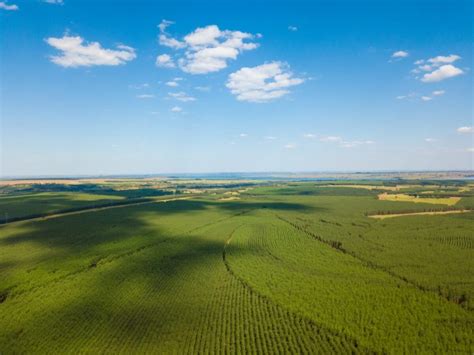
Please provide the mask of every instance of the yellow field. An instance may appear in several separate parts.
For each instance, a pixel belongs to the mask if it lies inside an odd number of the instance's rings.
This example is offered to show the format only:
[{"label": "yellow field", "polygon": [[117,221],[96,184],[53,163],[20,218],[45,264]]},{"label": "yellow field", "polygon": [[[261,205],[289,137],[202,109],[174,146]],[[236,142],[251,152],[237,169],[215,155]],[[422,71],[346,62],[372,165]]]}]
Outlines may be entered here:
[{"label": "yellow field", "polygon": [[326,185],[317,185],[320,187],[340,187],[353,188],[371,190],[376,190],[395,191],[399,191],[403,189],[422,187],[421,185],[400,185],[394,186],[372,185],[368,185],[346,184],[328,184]]},{"label": "yellow field", "polygon": [[405,213],[395,214],[375,215],[371,215],[368,217],[378,219],[383,219],[397,217],[409,216],[418,215],[438,215],[451,214],[462,213],[473,212],[470,210],[450,210],[452,211],[447,211],[427,212],[419,212]]},{"label": "yellow field", "polygon": [[412,202],[417,203],[438,204],[442,204],[450,206],[454,205],[462,199],[459,197],[434,198],[415,197],[405,194],[390,194],[384,193],[378,195],[379,200],[393,201]]},{"label": "yellow field", "polygon": [[234,196],[229,196],[231,197],[220,198],[219,201],[229,201],[240,200],[240,197]]},{"label": "yellow field", "polygon": [[319,185],[319,187],[340,187],[353,188],[370,190],[374,190],[376,189],[381,190],[394,191],[398,191],[400,187],[391,186],[387,186],[369,185],[365,185],[345,184],[336,184],[334,185]]}]

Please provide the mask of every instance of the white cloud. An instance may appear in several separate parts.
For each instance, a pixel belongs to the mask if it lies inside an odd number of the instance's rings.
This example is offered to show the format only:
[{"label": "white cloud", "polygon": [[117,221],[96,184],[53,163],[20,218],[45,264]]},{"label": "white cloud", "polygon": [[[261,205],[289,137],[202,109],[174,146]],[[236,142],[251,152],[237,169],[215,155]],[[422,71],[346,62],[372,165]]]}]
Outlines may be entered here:
[{"label": "white cloud", "polygon": [[183,102],[187,102],[194,101],[197,99],[191,96],[190,96],[184,92],[180,91],[182,92],[172,93],[168,93],[169,96],[177,100]]},{"label": "white cloud", "polygon": [[411,72],[415,74],[419,74],[425,72],[422,76],[416,78],[426,83],[442,81],[443,80],[460,75],[464,73],[460,68],[455,67],[452,63],[462,58],[458,55],[452,54],[447,56],[439,56],[427,59],[428,60],[418,60],[414,63],[416,66]]},{"label": "white cloud", "polygon": [[155,97],[155,95],[151,94],[142,94],[135,96],[140,99],[150,99]]},{"label": "white cloud", "polygon": [[290,144],[287,144],[283,147],[286,149],[295,149],[296,147],[296,145],[294,144],[288,143]]},{"label": "white cloud", "polygon": [[43,0],[43,2],[50,4],[63,5],[64,3],[64,1],[62,0]]},{"label": "white cloud", "polygon": [[401,100],[407,98],[407,96],[405,95],[400,95],[396,97],[396,99]]},{"label": "white cloud", "polygon": [[472,126],[462,126],[464,127],[459,127],[457,130],[458,133],[466,134],[469,133],[474,133],[474,127]]},{"label": "white cloud", "polygon": [[423,96],[422,95],[421,100],[426,101],[430,101],[433,99],[431,97],[427,96]]},{"label": "white cloud", "polygon": [[452,54],[448,56],[439,56],[432,58],[428,59],[427,61],[436,65],[444,64],[449,63],[447,64],[452,63],[460,59],[461,59],[461,57],[457,55]]},{"label": "white cloud", "polygon": [[134,89],[138,89],[136,90],[148,88],[151,86],[147,83],[142,83],[144,84],[137,84],[129,85],[129,88]]},{"label": "white cloud", "polygon": [[175,66],[175,64],[172,59],[170,55],[166,54],[162,54],[157,56],[155,64],[159,67],[170,68],[174,68]]},{"label": "white cloud", "polygon": [[288,30],[294,32],[298,31],[298,28],[295,26],[290,26],[292,25],[288,26]]},{"label": "white cloud", "polygon": [[294,78],[292,73],[288,70],[288,66],[280,62],[273,62],[254,67],[245,67],[229,75],[226,87],[230,89],[232,93],[237,96],[237,100],[244,101],[261,103],[271,101],[286,95],[290,92],[288,88],[292,86],[299,85],[305,81],[300,78]]},{"label": "white cloud", "polygon": [[334,143],[339,144],[340,147],[345,148],[350,148],[357,147],[363,145],[370,145],[375,144],[375,142],[371,140],[360,140],[348,141],[339,136],[324,136],[319,138],[320,142],[330,143]]},{"label": "white cloud", "polygon": [[409,56],[409,53],[406,51],[401,50],[394,52],[391,57],[394,58],[404,58]]},{"label": "white cloud", "polygon": [[14,11],[19,10],[19,8],[18,6],[14,4],[8,5],[6,2],[0,1],[0,9],[2,9],[8,11]]},{"label": "white cloud", "polygon": [[472,148],[467,148],[467,152],[472,152],[470,153],[474,152],[474,147],[470,147]]},{"label": "white cloud", "polygon": [[173,24],[175,23],[172,21],[167,20],[163,19],[159,25],[158,26],[159,30],[160,28],[160,32],[165,32],[167,27],[168,27]]},{"label": "white cloud", "polygon": [[165,85],[169,86],[170,87],[178,87],[179,85],[179,81],[182,81],[182,78],[178,77],[175,78],[165,83]]},{"label": "white cloud", "polygon": [[101,44],[97,42],[85,43],[83,39],[79,36],[71,36],[65,35],[61,38],[49,38],[45,40],[49,45],[59,50],[62,54],[50,57],[51,61],[56,64],[65,67],[96,66],[102,65],[113,66],[124,64],[136,58],[135,50],[130,47],[122,45],[118,45],[116,50],[102,48]]},{"label": "white cloud", "polygon": [[424,74],[421,80],[422,81],[428,83],[441,81],[446,79],[460,75],[464,73],[462,70],[450,64],[446,64],[448,65],[443,65],[432,72],[430,73]]},{"label": "white cloud", "polygon": [[246,133],[242,133],[238,135],[240,136],[238,137],[244,138],[248,137],[248,134]]},{"label": "white cloud", "polygon": [[316,138],[316,135],[311,133],[305,133],[307,134],[303,134],[303,137],[308,139],[312,139]]},{"label": "white cloud", "polygon": [[158,27],[160,28],[159,43],[162,45],[176,50],[183,49],[185,50],[178,60],[179,67],[185,72],[193,74],[204,74],[218,71],[227,67],[229,60],[235,60],[242,51],[256,49],[259,45],[250,41],[258,37],[252,34],[239,31],[220,30],[218,26],[214,25],[198,28],[185,36],[180,40],[173,38],[165,30],[174,22],[163,20]]},{"label": "white cloud", "polygon": [[170,36],[166,31],[167,28],[174,23],[173,21],[163,20],[162,20],[158,27],[160,31],[159,40],[160,45],[162,45],[170,48],[177,49],[184,48],[185,44],[171,37]]},{"label": "white cloud", "polygon": [[164,84],[170,87],[178,87],[179,85],[179,83],[175,81],[169,81]]},{"label": "white cloud", "polygon": [[435,90],[437,91],[433,91],[432,94],[432,95],[436,96],[440,96],[445,94],[445,91],[443,90]]},{"label": "white cloud", "polygon": [[434,138],[425,138],[425,142],[432,143],[438,141]]},{"label": "white cloud", "polygon": [[177,113],[182,112],[182,108],[178,106],[175,106],[171,108],[171,112]]},{"label": "white cloud", "polygon": [[265,136],[264,139],[267,140],[271,140],[269,141],[273,140],[276,140],[277,138],[278,137],[270,136]]},{"label": "white cloud", "polygon": [[343,148],[351,148],[356,147],[362,145],[370,145],[375,143],[376,142],[369,140],[365,140],[367,141],[342,141],[340,145]]}]

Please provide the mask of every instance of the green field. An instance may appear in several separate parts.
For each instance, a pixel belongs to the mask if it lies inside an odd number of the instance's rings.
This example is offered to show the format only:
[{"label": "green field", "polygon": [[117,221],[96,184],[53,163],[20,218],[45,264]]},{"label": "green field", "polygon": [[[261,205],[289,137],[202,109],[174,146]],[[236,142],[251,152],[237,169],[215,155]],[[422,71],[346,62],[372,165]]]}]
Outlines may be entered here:
[{"label": "green field", "polygon": [[[375,213],[398,213],[445,209],[447,205],[378,200],[378,193],[392,191],[352,187],[345,181],[338,187],[309,182],[281,182],[252,187],[239,192],[235,189],[208,191],[185,200],[166,201],[82,211],[50,219],[12,222],[0,226],[0,353],[65,353],[69,352],[110,353],[454,353],[472,354],[474,347],[474,212],[457,214],[409,216],[379,220],[368,217]],[[42,194],[12,194],[0,197],[0,212],[20,216],[64,210],[76,206],[94,206],[112,197],[77,192]],[[433,198],[445,196],[450,187],[431,184],[421,185],[418,181],[403,189],[404,193],[428,191]],[[472,189],[461,192],[461,201],[449,208],[469,209],[473,207]]]}]

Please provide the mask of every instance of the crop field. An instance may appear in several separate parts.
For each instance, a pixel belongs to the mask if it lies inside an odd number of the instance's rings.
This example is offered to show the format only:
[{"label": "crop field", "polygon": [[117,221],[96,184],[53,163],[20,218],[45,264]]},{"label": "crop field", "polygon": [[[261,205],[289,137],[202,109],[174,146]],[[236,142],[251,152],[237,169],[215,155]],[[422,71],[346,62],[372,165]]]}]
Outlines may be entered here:
[{"label": "crop field", "polygon": [[[452,206],[458,203],[461,199],[461,197],[443,197],[433,198],[421,197],[404,194],[390,194],[384,193],[379,195],[379,200],[398,201],[404,201],[417,203],[438,204],[442,204]],[[428,192],[433,193],[432,190]]]},{"label": "crop field", "polygon": [[[23,217],[0,225],[0,353],[218,353],[434,353],[473,354],[474,347],[474,202],[472,186],[465,182],[393,181],[292,182],[231,183],[187,180],[178,182],[166,181],[166,188],[174,191],[175,196],[150,194],[149,187],[139,185],[133,195],[128,189],[75,191],[10,191],[0,197],[0,216]],[[403,199],[378,199],[380,193],[395,194],[401,191],[405,194],[425,194],[415,202]],[[181,185],[201,191],[194,194],[175,194]],[[405,215],[403,218],[375,219],[373,215]],[[51,215],[56,218],[27,219],[32,215]],[[455,204],[447,205],[441,200],[456,198]],[[66,211],[80,207],[80,213],[72,214]]]}]

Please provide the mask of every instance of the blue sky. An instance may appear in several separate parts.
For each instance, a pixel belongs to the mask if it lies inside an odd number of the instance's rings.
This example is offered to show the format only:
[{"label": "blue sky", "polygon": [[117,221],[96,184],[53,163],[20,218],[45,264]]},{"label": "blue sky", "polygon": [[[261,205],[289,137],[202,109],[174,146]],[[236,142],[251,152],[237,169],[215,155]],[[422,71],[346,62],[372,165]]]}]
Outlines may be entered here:
[{"label": "blue sky", "polygon": [[1,176],[263,171],[339,171],[473,169],[472,1],[252,1],[158,1],[12,0],[0,1],[1,33]]}]

